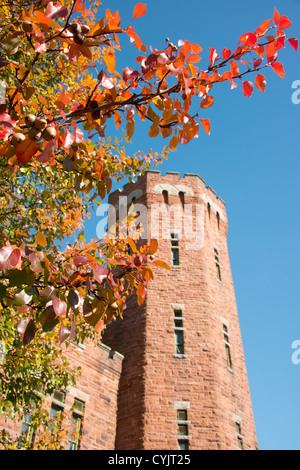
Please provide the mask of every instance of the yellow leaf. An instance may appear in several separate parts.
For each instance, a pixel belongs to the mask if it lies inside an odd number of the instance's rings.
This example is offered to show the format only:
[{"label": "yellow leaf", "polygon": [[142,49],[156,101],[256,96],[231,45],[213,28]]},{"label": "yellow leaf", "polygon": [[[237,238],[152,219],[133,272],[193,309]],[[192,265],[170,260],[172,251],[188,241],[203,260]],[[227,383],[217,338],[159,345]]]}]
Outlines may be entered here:
[{"label": "yellow leaf", "polygon": [[35,238],[36,244],[41,246],[43,247],[47,246],[47,241],[45,235],[40,232],[38,232]]}]

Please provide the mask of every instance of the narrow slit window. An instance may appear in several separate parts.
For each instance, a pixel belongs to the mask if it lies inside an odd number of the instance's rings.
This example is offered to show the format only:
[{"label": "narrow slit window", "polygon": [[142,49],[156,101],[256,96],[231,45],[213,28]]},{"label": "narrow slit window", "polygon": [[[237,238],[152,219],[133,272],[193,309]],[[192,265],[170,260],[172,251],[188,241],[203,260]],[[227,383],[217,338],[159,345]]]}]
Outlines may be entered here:
[{"label": "narrow slit window", "polygon": [[217,275],[217,279],[222,282],[221,269],[219,258],[219,253],[217,248],[214,249],[215,261]]},{"label": "narrow slit window", "polygon": [[228,328],[226,324],[223,324],[223,334],[225,346],[226,359],[227,363],[227,367],[230,369],[232,369],[232,364],[231,351],[231,347],[229,341],[229,337]]},{"label": "narrow slit window", "polygon": [[179,354],[180,355],[184,354],[184,334],[183,325],[182,312],[181,310],[178,310],[174,311],[174,322],[175,342],[175,354]]},{"label": "narrow slit window", "polygon": [[177,233],[171,233],[171,243],[172,261],[172,266],[179,266],[179,238]]}]

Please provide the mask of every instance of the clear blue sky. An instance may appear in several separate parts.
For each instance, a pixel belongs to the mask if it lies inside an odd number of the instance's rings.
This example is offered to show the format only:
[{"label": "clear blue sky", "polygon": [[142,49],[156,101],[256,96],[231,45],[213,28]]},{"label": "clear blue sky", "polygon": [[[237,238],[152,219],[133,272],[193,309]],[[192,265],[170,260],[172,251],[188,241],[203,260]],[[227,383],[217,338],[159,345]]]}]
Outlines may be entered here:
[{"label": "clear blue sky", "polygon": [[[211,118],[212,129],[210,137],[200,130],[199,138],[188,145],[179,147],[159,168],[163,174],[167,171],[198,173],[226,201],[229,220],[229,247],[253,407],[260,449],[300,449],[299,419],[300,415],[300,365],[292,364],[292,342],[300,339],[299,263],[300,259],[298,246],[300,231],[299,209],[300,197],[299,131],[300,105],[292,104],[292,83],[300,78],[299,55],[289,45],[281,52],[279,60],[284,63],[286,74],[284,81],[270,69],[266,72],[267,88],[263,95],[257,88],[250,99],[243,96],[241,86],[232,91],[226,83],[214,89],[215,104],[202,116]],[[162,48],[167,36],[174,43],[183,38],[199,44],[203,47],[201,67],[206,68],[210,46],[221,52],[224,47],[234,50],[241,34],[256,29],[262,21],[271,18],[275,7],[294,23],[286,32],[288,37],[300,36],[300,0],[252,0],[248,2],[233,0],[208,2],[167,0],[144,0],[148,10],[147,16],[134,21],[135,29],[147,46]],[[103,12],[108,7],[112,12],[119,10],[123,27],[129,23],[136,0],[103,0]],[[135,137],[132,151],[149,146],[156,150],[160,150],[161,140],[147,140],[147,129]],[[117,60],[118,67],[135,67],[134,56],[128,52],[125,62],[121,53]],[[95,218],[88,224],[87,231],[95,237]]]}]

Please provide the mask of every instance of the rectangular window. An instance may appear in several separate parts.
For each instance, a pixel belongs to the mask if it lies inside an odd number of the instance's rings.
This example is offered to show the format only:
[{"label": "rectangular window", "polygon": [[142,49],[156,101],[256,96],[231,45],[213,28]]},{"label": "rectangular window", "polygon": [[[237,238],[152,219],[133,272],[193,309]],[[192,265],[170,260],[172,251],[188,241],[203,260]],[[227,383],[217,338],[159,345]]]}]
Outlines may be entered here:
[{"label": "rectangular window", "polygon": [[223,324],[223,334],[225,346],[226,357],[227,363],[227,367],[230,369],[232,369],[232,363],[230,347],[229,338],[228,328],[226,324]]},{"label": "rectangular window", "polygon": [[188,437],[189,436],[188,431],[188,421],[187,410],[185,409],[178,409],[177,412],[177,428],[178,442],[178,446],[179,450],[188,450],[189,446]]},{"label": "rectangular window", "polygon": [[85,403],[80,400],[76,399],[74,401],[72,418],[71,423],[72,425],[70,433],[69,438],[67,449],[68,450],[79,450],[80,440],[80,438],[82,430],[84,410],[84,404]]},{"label": "rectangular window", "polygon": [[222,281],[221,273],[221,269],[219,259],[219,255],[218,250],[216,247],[214,250],[215,258],[215,262],[217,274],[217,279],[220,281]]},{"label": "rectangular window", "polygon": [[171,243],[172,261],[172,266],[179,266],[179,241],[178,234],[176,233],[171,233]]},{"label": "rectangular window", "polygon": [[183,324],[182,311],[180,310],[175,310],[174,313],[174,322],[175,342],[175,354],[184,354],[184,335]]},{"label": "rectangular window", "polygon": [[238,448],[241,450],[243,450],[243,438],[242,434],[241,423],[237,422],[235,423],[236,427],[236,432],[237,436]]},{"label": "rectangular window", "polygon": [[32,429],[31,426],[31,414],[27,412],[22,423],[19,439],[18,446],[20,449],[24,446],[25,442],[28,443],[32,443],[34,438],[34,434]]}]

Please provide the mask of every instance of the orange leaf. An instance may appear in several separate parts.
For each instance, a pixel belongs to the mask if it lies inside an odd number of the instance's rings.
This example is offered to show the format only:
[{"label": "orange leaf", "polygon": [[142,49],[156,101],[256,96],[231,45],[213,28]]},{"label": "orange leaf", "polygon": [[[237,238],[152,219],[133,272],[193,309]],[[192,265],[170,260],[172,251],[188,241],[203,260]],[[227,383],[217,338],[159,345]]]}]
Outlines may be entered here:
[{"label": "orange leaf", "polygon": [[270,19],[268,20],[267,20],[261,23],[260,30],[261,28],[262,32],[265,32],[270,26],[271,19]]},{"label": "orange leaf", "polygon": [[202,107],[200,108],[207,108],[211,107],[214,103],[214,98],[211,96],[207,96],[207,97],[203,99],[200,106]]},{"label": "orange leaf", "polygon": [[201,56],[200,58],[199,56],[195,54],[192,54],[188,57],[187,62],[188,63],[196,63],[200,61],[201,60]]},{"label": "orange leaf", "polygon": [[159,260],[155,260],[157,261],[153,261],[153,264],[157,266],[168,270],[171,271],[171,270],[170,266],[163,261]]},{"label": "orange leaf", "polygon": [[115,123],[117,130],[120,127],[122,120],[121,116],[117,111],[114,115]]},{"label": "orange leaf", "polygon": [[200,117],[201,124],[202,124],[205,131],[209,136],[210,134],[210,123],[209,119],[201,119]]},{"label": "orange leaf", "polygon": [[277,62],[276,62],[272,64],[272,67],[275,73],[276,73],[282,78],[284,78],[285,74],[284,68],[282,64],[283,63]]},{"label": "orange leaf", "polygon": [[135,6],[133,14],[133,18],[137,18],[145,15],[147,11],[147,5],[145,4],[139,3]]},{"label": "orange leaf", "polygon": [[150,243],[149,248],[147,251],[147,254],[155,254],[157,252],[158,248],[158,241],[155,239],[151,239]]},{"label": "orange leaf", "polygon": [[196,44],[191,44],[191,50],[192,52],[197,54],[201,52],[202,51],[202,47],[200,45]]},{"label": "orange leaf", "polygon": [[115,70],[116,60],[115,56],[113,52],[108,52],[108,53],[104,55],[104,60],[106,65],[109,72],[110,73],[114,73]]},{"label": "orange leaf", "polygon": [[20,143],[19,143],[16,149],[16,154],[18,161],[18,163],[26,163],[36,154],[39,149],[38,145],[36,142],[32,141],[28,138],[27,138]]},{"label": "orange leaf", "polygon": [[255,83],[258,89],[259,89],[263,92],[264,92],[266,85],[266,80],[264,76],[259,74],[258,74],[255,79]]},{"label": "orange leaf", "polygon": [[231,70],[232,78],[234,78],[238,76],[239,74],[239,67],[237,63],[233,61],[231,61]]}]

